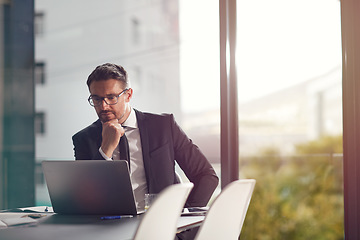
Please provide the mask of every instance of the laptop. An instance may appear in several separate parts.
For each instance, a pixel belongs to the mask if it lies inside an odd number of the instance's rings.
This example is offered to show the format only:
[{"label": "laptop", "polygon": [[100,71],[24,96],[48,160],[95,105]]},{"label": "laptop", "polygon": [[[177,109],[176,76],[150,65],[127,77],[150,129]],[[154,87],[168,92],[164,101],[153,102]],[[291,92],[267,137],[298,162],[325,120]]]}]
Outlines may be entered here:
[{"label": "laptop", "polygon": [[138,214],[130,178],[128,165],[127,161],[120,160],[118,161],[92,160],[67,161],[42,161],[42,167],[50,198],[54,212],[60,214],[67,214],[76,215],[80,214],[93,215],[134,215]]}]

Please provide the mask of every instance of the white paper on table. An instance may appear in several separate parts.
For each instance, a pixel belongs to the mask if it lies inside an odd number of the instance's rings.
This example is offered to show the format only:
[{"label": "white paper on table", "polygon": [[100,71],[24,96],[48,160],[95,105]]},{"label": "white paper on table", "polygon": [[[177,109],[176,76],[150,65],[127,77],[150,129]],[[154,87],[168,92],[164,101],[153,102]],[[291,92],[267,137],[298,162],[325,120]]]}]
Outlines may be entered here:
[{"label": "white paper on table", "polygon": [[6,227],[12,226],[26,224],[35,223],[38,221],[27,216],[25,217],[12,218],[2,219],[1,222],[4,223]]},{"label": "white paper on table", "polygon": [[35,213],[17,212],[0,212],[0,228],[1,228],[18,225],[33,223],[37,223],[37,219],[48,216],[53,214],[54,213],[45,214],[39,213],[33,212]]}]

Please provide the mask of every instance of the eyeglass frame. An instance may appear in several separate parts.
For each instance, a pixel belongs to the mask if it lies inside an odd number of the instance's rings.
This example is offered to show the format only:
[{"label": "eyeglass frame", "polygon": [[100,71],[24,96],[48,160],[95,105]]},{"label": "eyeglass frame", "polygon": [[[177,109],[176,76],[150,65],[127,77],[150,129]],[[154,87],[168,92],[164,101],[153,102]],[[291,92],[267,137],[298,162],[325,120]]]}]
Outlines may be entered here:
[{"label": "eyeglass frame", "polygon": [[118,102],[119,97],[128,90],[130,89],[128,88],[125,89],[117,95],[116,95],[112,97],[116,97],[116,101],[115,103],[111,103],[111,104],[106,101],[106,99],[109,97],[102,97],[96,96],[102,101],[99,101],[99,104],[95,105],[92,98],[93,96],[94,95],[90,95],[88,99],[89,104],[93,107],[96,107],[101,105],[103,101],[108,105],[116,105]]}]

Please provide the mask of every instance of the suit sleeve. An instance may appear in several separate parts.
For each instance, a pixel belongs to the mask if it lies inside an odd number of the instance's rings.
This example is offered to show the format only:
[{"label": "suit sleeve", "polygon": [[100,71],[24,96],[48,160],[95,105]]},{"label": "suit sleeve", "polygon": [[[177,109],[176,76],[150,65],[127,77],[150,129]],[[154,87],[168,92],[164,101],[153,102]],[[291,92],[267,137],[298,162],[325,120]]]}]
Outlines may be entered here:
[{"label": "suit sleeve", "polygon": [[99,140],[97,139],[99,135],[98,135],[97,131],[99,131],[93,125],[90,127],[86,128],[79,132],[75,134],[72,138],[73,143],[74,147],[74,154],[75,160],[104,160],[104,159],[100,153],[99,150],[101,139]]},{"label": "suit sleeve", "polygon": [[213,168],[204,155],[196,145],[186,135],[178,125],[175,121],[173,116],[171,114],[171,120],[172,132],[174,144],[174,151],[175,159],[190,181],[194,183],[194,187],[189,196],[187,203],[187,207],[196,206],[206,206],[218,184],[219,180]]}]

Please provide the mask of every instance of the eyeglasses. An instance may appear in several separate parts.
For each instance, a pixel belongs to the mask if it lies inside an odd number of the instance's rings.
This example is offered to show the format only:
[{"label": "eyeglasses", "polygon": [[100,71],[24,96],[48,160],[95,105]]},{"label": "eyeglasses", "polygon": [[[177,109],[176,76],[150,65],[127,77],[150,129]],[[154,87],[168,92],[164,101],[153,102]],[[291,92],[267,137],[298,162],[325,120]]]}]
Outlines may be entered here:
[{"label": "eyeglasses", "polygon": [[107,97],[100,97],[95,95],[93,96],[89,96],[88,101],[91,106],[96,107],[101,105],[103,100],[108,105],[114,105],[118,103],[118,99],[122,94],[128,90],[129,89],[124,89],[122,92],[117,95],[110,95]]}]

